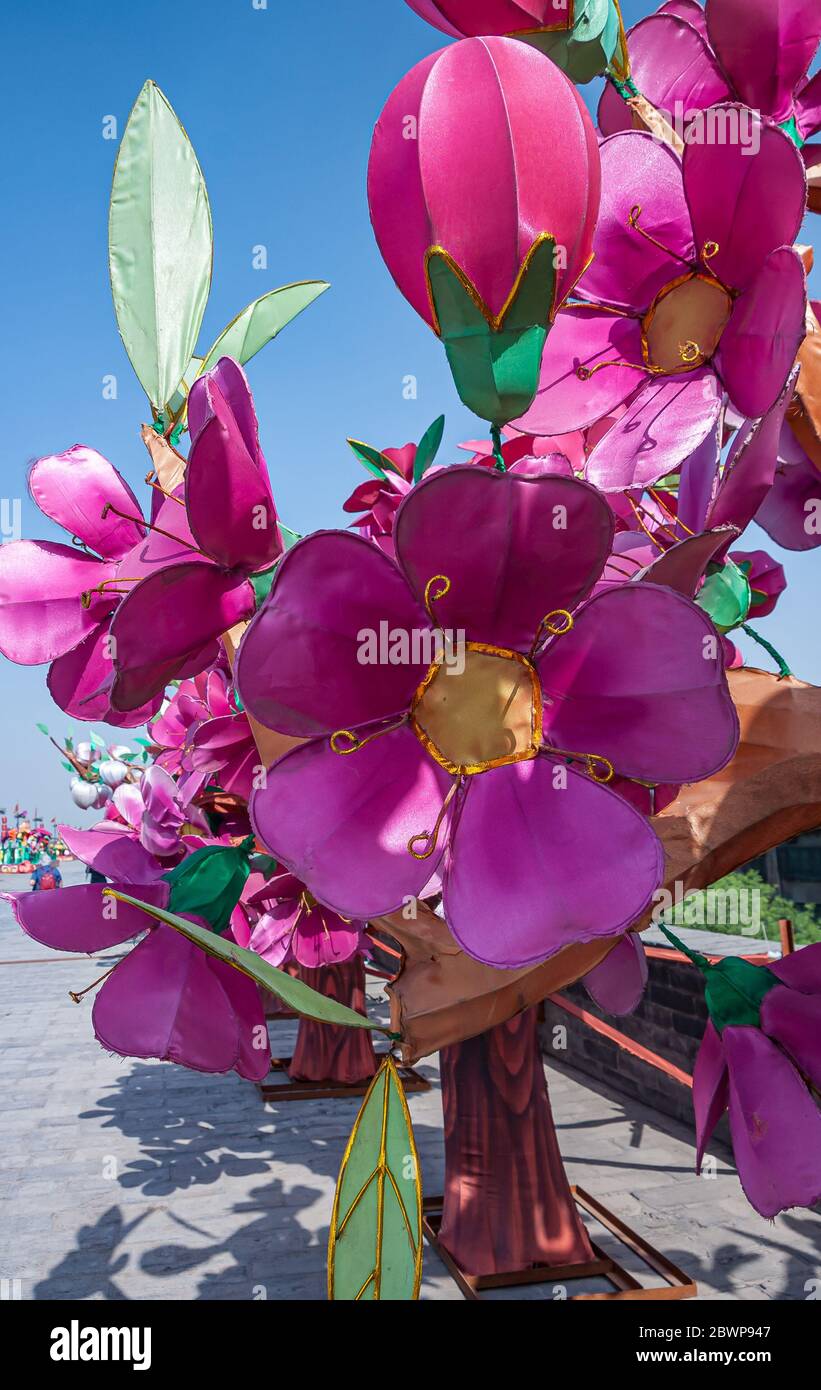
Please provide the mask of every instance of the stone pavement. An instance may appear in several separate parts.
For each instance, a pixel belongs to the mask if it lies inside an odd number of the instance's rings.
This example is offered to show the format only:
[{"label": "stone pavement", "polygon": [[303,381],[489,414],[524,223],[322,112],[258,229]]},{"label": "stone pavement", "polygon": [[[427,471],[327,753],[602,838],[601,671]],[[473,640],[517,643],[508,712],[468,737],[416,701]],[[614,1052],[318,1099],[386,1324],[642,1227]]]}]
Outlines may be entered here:
[{"label": "stone pavement", "polygon": [[[13,924],[7,903],[0,903],[0,1279],[21,1281],[2,1288],[27,1299],[324,1299],[325,1246],[336,1173],[359,1103],[353,1099],[263,1106],[254,1087],[236,1077],[208,1077],[166,1064],[127,1061],[106,1055],[91,1035],[89,998],[78,1008],[67,993],[84,987],[107,967],[85,957],[63,959],[31,942]],[[715,1178],[696,1179],[689,1131],[636,1102],[593,1086],[551,1065],[549,1083],[560,1141],[571,1179],[602,1200],[700,1283],[700,1297],[711,1299],[803,1299],[821,1292],[821,1215],[804,1211],[765,1223],[745,1202],[727,1154],[718,1153]],[[409,1097],[427,1192],[441,1191],[443,1152],[440,1096],[437,1083],[429,1093]],[[426,1248],[422,1297],[453,1300],[461,1297],[435,1255]],[[556,1298],[552,1287],[486,1294],[491,1298]],[[294,1024],[278,1023],[274,1034],[276,1051],[289,1051]],[[434,1061],[419,1066],[436,1083]],[[81,880],[72,866],[65,882]]]}]

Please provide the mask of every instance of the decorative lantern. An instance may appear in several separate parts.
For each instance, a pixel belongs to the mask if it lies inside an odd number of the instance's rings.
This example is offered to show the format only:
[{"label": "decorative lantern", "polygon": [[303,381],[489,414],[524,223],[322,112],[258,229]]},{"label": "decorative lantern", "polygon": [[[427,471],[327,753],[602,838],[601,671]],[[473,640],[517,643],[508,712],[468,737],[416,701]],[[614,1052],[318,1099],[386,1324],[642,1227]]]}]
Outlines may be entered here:
[{"label": "decorative lantern", "polygon": [[542,351],[554,315],[589,262],[600,194],[599,154],[593,124],[573,85],[539,51],[510,38],[470,38],[425,58],[402,79],[387,102],[374,132],[367,179],[371,218],[382,255],[401,292],[443,340],[457,389],[465,405],[497,427],[524,412],[535,394]]}]

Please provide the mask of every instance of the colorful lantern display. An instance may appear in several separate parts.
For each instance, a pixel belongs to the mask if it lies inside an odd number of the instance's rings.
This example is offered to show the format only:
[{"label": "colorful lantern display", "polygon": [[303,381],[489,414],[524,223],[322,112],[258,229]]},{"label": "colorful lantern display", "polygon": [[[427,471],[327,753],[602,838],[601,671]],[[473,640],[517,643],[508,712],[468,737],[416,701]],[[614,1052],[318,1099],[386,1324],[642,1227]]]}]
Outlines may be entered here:
[{"label": "colorful lantern display", "polygon": [[555,313],[589,263],[599,200],[599,162],[595,131],[574,86],[538,51],[508,38],[466,39],[421,61],[402,79],[387,102],[374,132],[368,174],[368,195],[374,231],[387,267],[407,300],[443,340],[460,397],[471,409],[498,427],[525,411],[535,392],[542,349]]}]

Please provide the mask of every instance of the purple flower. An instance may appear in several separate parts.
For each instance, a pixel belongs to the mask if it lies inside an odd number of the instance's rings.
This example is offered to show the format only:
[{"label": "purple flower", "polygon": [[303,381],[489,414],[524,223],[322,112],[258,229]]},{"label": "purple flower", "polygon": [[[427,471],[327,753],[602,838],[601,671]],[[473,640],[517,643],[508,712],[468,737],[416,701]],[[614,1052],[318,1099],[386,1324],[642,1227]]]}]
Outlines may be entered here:
[{"label": "purple flower", "polygon": [[[139,504],[127,483],[107,460],[88,446],[76,445],[64,453],[37,459],[29,474],[29,491],[41,511],[70,535],[73,545],[47,541],[16,540],[0,547],[0,650],[12,661],[29,666],[49,662],[48,689],[58,706],[74,717],[128,727],[140,725],[157,710],[159,700],[153,696],[126,713],[113,709],[108,694],[113,672],[108,643],[109,623],[138,568],[147,573],[156,549],[147,535]],[[166,502],[162,514],[166,518],[174,503]]]},{"label": "purple flower", "polygon": [[[62,888],[56,908],[49,893],[7,894],[18,923],[30,937],[56,950],[95,954],[126,944],[131,948],[107,973],[94,1001],[92,1019],[95,1035],[105,1049],[121,1056],[169,1060],[199,1071],[221,1073],[235,1070],[245,1078],[260,1081],[270,1068],[270,1050],[259,991],[253,981],[138,908],[106,896],[108,885],[96,883]],[[113,886],[153,907],[168,909],[172,890],[155,858],[137,841],[123,835],[94,831],[78,832],[60,828],[72,851],[90,866],[114,879]]]},{"label": "purple flower", "polygon": [[804,334],[806,295],[803,262],[791,245],[802,221],[806,181],[800,157],[788,137],[771,123],[753,115],[761,139],[758,153],[746,153],[737,145],[687,145],[682,159],[647,133],[632,131],[611,136],[601,147],[603,194],[592,264],[577,286],[578,302],[559,311],[543,355],[539,393],[518,426],[539,433],[557,433],[587,426],[627,402],[627,409],[588,456],[586,477],[607,491],[651,484],[675,469],[704,442],[718,420],[726,391],[739,414],[758,419],[771,409],[782,392]]},{"label": "purple flower", "polygon": [[812,1205],[821,1199],[821,1112],[817,1103],[821,1083],[821,942],[802,948],[765,968],[729,958],[711,967],[700,957],[697,961],[707,975],[707,999],[711,1014],[692,1077],[697,1136],[697,1168],[700,1172],[704,1150],[719,1119],[728,1108],[733,1148],[739,1177],[748,1200],[762,1216],[770,1218],[791,1207]]},{"label": "purple flower", "polygon": [[277,859],[310,887],[318,902],[360,921],[403,907],[443,864],[445,913],[453,934],[468,953],[496,967],[515,967],[545,959],[568,943],[621,933],[643,912],[663,874],[661,847],[646,818],[604,784],[616,774],[651,784],[699,780],[723,766],[734,753],[739,730],[709,621],[687,598],[652,584],[622,585],[586,601],[610,553],[614,522],[605,500],[588,483],[557,476],[529,477],[465,465],[445,469],[414,487],[396,515],[396,562],[349,532],[321,532],[298,543],[283,560],[269,597],[244,635],[236,675],[245,709],[267,727],[308,740],[277,761],[250,803],[255,829]]},{"label": "purple flower", "polygon": [[313,969],[344,962],[363,946],[364,923],[347,920],[319,903],[301,880],[287,872],[278,874],[248,899],[250,905],[263,910],[250,936],[250,948],[271,964],[278,967],[290,960],[294,960],[304,967]]},{"label": "purple flower", "polygon": [[253,614],[256,599],[250,576],[270,568],[282,552],[282,541],[259,437],[253,401],[243,370],[231,358],[222,358],[211,371],[196,380],[189,396],[188,416],[193,442],[185,473],[184,517],[195,542],[185,556],[170,553],[167,562],[134,587],[117,610],[111,629],[116,674],[110,698],[115,709],[128,711],[160,695],[170,680],[198,674],[218,656],[218,636]]},{"label": "purple flower", "polygon": [[[821,131],[821,76],[807,77],[821,38],[821,11],[816,0],[708,0],[704,9],[694,0],[675,0],[628,30],[632,76],[643,96],[680,126],[685,140],[700,137],[704,109],[725,101],[737,101],[772,118],[791,134],[808,168],[817,170],[810,183],[810,208],[821,211],[821,144],[806,143]],[[632,112],[609,83],[605,85],[598,112],[599,129],[608,136],[631,127]]]}]

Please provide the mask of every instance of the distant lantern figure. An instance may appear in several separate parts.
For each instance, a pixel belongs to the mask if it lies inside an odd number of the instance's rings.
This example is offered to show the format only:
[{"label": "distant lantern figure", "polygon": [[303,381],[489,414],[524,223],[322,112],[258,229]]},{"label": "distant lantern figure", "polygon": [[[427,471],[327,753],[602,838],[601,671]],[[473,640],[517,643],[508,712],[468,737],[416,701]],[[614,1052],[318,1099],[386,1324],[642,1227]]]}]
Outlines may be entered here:
[{"label": "distant lantern figure", "polygon": [[603,73],[616,55],[623,36],[619,7],[615,0],[407,0],[410,8],[440,31],[457,38],[493,35],[515,37],[535,46],[558,66],[575,82],[584,83]]},{"label": "distant lantern figure", "polygon": [[402,79],[388,100],[375,129],[368,170],[368,194],[373,227],[383,258],[403,295],[443,340],[458,391],[465,404],[496,427],[517,416],[516,403],[534,398],[542,349],[556,312],[590,261],[600,194],[600,162],[594,127],[580,96],[564,75],[537,50],[508,37],[465,39],[422,60]]}]

